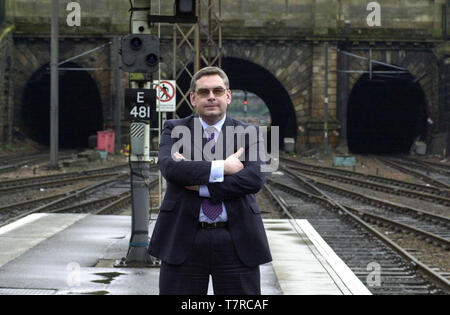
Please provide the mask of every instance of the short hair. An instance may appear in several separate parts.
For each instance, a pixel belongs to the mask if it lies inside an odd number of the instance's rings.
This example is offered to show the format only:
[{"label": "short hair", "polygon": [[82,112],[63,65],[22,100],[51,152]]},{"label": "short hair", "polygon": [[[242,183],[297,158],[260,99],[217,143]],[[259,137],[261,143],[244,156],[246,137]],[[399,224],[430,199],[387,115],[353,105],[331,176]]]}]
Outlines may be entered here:
[{"label": "short hair", "polygon": [[229,90],[229,81],[228,77],[224,71],[221,68],[217,67],[204,67],[194,74],[191,81],[190,90],[195,93],[196,86],[196,82],[202,77],[208,75],[219,75],[222,80],[223,80],[227,90],[228,88]]}]

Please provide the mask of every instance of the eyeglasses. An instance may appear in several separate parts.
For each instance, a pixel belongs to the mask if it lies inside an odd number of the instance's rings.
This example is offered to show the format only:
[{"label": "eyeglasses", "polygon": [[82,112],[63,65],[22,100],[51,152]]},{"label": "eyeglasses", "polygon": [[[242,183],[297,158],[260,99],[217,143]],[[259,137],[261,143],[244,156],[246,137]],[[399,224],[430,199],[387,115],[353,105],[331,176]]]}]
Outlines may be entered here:
[{"label": "eyeglasses", "polygon": [[[203,88],[201,88],[196,91],[196,92],[199,97],[208,97],[210,94],[211,89]],[[225,93],[226,89],[225,89],[221,87],[217,87],[212,89],[214,96],[219,97],[223,96]]]}]

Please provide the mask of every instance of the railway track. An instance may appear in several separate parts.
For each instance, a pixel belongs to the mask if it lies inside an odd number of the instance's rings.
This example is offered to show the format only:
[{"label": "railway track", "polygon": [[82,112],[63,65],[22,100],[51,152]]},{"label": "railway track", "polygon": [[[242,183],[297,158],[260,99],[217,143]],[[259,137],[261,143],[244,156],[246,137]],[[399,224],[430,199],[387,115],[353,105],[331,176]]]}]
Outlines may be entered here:
[{"label": "railway track", "polygon": [[417,163],[435,170],[438,172],[440,172],[443,174],[450,174],[450,164],[441,163],[437,162],[430,161],[426,161],[419,158],[407,157],[402,157],[402,159],[403,159]]},{"label": "railway track", "polygon": [[450,198],[450,189],[445,188],[441,187],[437,187],[430,185],[414,183],[381,176],[371,175],[330,167],[320,166],[300,162],[300,161],[289,158],[284,157],[280,157],[280,161],[281,161],[289,165],[305,169],[312,171],[316,171],[325,172],[329,174],[333,174],[340,175],[352,178],[360,179],[367,182],[376,183],[382,184],[414,191],[426,193],[428,194]]},{"label": "railway track", "polygon": [[[319,233],[335,251],[360,278],[374,294],[419,294],[450,293],[449,281],[441,275],[419,261],[399,246],[384,236],[366,221],[375,222],[374,218],[367,216],[366,212],[340,203],[327,192],[323,192],[311,179],[300,175],[296,177],[286,174],[280,178],[274,179],[273,175],[267,181],[266,188],[271,196],[289,218],[305,218],[314,226]],[[367,268],[374,265],[380,266],[382,282],[378,285],[370,285],[368,278],[372,272]]]},{"label": "railway track", "polygon": [[35,153],[37,154],[25,155],[19,155],[7,156],[0,159],[0,173],[5,173],[14,171],[26,164],[40,162],[38,161],[43,161],[48,158],[48,153]]},{"label": "railway track", "polygon": [[[82,213],[101,214],[114,213],[115,209],[120,209],[126,206],[131,200],[129,173],[115,173],[95,174],[98,172],[103,172],[113,170],[114,168],[103,168],[89,171],[94,175],[80,176],[76,176],[87,172],[64,174],[70,178],[60,179],[60,176],[49,176],[56,181],[49,181],[47,176],[36,179],[37,183],[29,184],[41,186],[48,183],[51,186],[60,185],[62,182],[88,179],[93,180],[97,180],[106,176],[111,178],[102,180],[98,182],[74,189],[68,192],[16,203],[0,207],[0,227],[11,223],[23,217],[37,212],[60,213]],[[157,179],[148,183],[150,189],[157,184]],[[18,184],[11,187],[7,189],[23,189],[23,185],[18,186]],[[127,164],[114,167],[119,169],[129,165]],[[155,166],[150,176],[154,176]],[[24,183],[21,179],[20,183]]]},{"label": "railway track", "polygon": [[450,175],[448,174],[444,175],[439,171],[431,167],[418,163],[414,162],[410,160],[399,159],[385,158],[377,157],[378,160],[386,165],[405,173],[413,176],[422,180],[427,183],[436,187],[440,187],[446,189],[450,189]]},{"label": "railway track", "polygon": [[[299,217],[308,219],[325,240],[367,286],[374,294],[421,294],[450,293],[449,281],[437,272],[416,259],[403,249],[374,228],[371,224],[380,224],[418,234],[430,242],[449,249],[449,233],[450,219],[435,214],[372,198],[313,177],[318,177],[391,193],[397,193],[409,198],[417,198],[449,207],[450,201],[450,191],[444,187],[436,187],[410,183],[374,176],[322,167],[315,167],[295,161],[287,160],[290,169],[282,169],[287,173],[280,180],[271,175],[265,187],[271,197],[289,218]],[[0,207],[1,227],[25,216],[37,212],[72,213],[87,212],[95,214],[109,214],[128,206],[131,199],[129,178],[129,174],[113,173],[128,165],[124,164],[115,169],[105,168],[98,170],[24,179],[17,181],[5,181],[0,184],[0,189],[20,190],[29,185],[59,185],[65,181],[94,176],[108,176],[112,178],[65,193]],[[374,285],[368,280],[372,274],[368,266],[379,265],[382,278],[382,282]],[[150,189],[157,183],[156,179],[148,183]],[[348,205],[356,200],[360,203],[357,207]]]},{"label": "railway track", "polygon": [[92,184],[87,185],[81,188],[74,189],[66,193],[49,196],[44,198],[40,198],[28,201],[11,204],[0,207],[1,222],[0,227],[11,223],[21,218],[34,213],[41,212],[52,212],[57,209],[70,205],[75,204],[87,198],[96,191],[103,189],[109,185],[114,184],[115,182],[123,180],[130,176],[126,173],[115,176],[109,179]]},{"label": "railway track", "polygon": [[52,187],[71,183],[77,181],[111,176],[119,174],[117,172],[123,169],[129,165],[124,163],[118,165],[93,169],[77,172],[70,172],[61,174],[41,176],[36,176],[20,178],[19,179],[3,180],[0,183],[0,194],[5,193],[9,193],[16,190],[20,190],[37,187]]},{"label": "railway track", "polygon": [[[58,213],[74,213],[87,212],[98,215],[107,214],[113,214],[117,211],[122,209],[131,203],[131,197],[130,184],[128,180],[127,182],[118,182],[99,193],[90,196],[89,200],[65,207],[52,210],[49,212]],[[158,184],[158,179],[154,179],[147,184],[150,190]]]},{"label": "railway track", "polygon": [[347,184],[352,184],[356,185],[373,190],[401,196],[423,200],[439,204],[446,206],[450,206],[450,198],[435,194],[431,193],[425,193],[420,191],[387,185],[356,178],[348,177],[350,176],[340,175],[334,174],[330,172],[315,170],[305,167],[293,166],[289,166],[289,169],[296,171],[300,171],[301,173],[310,175],[335,181]]},{"label": "railway track", "polygon": [[[0,159],[0,173],[6,173],[14,171],[25,165],[36,164],[44,162],[49,159],[49,152],[43,153],[38,153],[30,155],[24,155],[8,156]],[[60,158],[66,158],[71,156],[76,151],[66,151],[61,154]]]},{"label": "railway track", "polygon": [[450,218],[443,216],[434,214],[427,211],[384,200],[374,197],[370,197],[365,194],[361,193],[329,183],[308,177],[302,174],[291,172],[291,175],[300,180],[300,176],[305,177],[316,186],[328,192],[331,197],[350,208],[349,203],[358,204],[359,210],[357,212],[373,219],[396,227],[406,231],[414,233],[418,236],[424,238],[428,241],[441,246],[445,249],[450,249]]}]

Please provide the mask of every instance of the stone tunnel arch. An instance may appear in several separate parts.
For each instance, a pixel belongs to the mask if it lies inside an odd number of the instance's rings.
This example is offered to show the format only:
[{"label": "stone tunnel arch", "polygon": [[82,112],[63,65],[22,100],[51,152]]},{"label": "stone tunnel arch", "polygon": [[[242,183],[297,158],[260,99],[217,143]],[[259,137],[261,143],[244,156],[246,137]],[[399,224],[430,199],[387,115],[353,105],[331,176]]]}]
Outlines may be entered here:
[{"label": "stone tunnel arch", "polygon": [[[427,132],[427,106],[426,97],[422,88],[411,73],[395,74],[374,74],[371,80],[367,73],[360,77],[352,89],[348,102],[347,125],[347,138],[349,150],[354,153],[395,154],[409,152],[414,140],[426,140]],[[394,69],[384,66],[376,66],[373,71],[391,71]]]},{"label": "stone tunnel arch", "polygon": [[[88,139],[90,135],[95,135],[98,130],[102,130],[103,121],[102,104],[100,94],[97,85],[88,72],[83,70],[71,71],[63,70],[59,74],[59,148],[81,148],[88,147]],[[49,65],[48,63],[36,70],[26,84],[23,95],[21,115],[24,127],[24,131],[27,136],[41,144],[45,145],[49,145],[50,133],[50,76]],[[72,62],[64,64],[64,68],[81,68],[80,66]]]},{"label": "stone tunnel arch", "polygon": [[[228,75],[231,89],[247,91],[254,93],[262,99],[268,107],[271,117],[271,126],[279,126],[280,143],[280,147],[283,148],[283,138],[292,138],[296,139],[297,133],[297,126],[296,115],[292,101],[288,93],[280,81],[269,71],[256,63],[244,59],[232,57],[222,57],[222,68]],[[185,71],[177,81],[183,91],[187,91],[190,84],[190,77]],[[177,111],[177,115],[181,117],[185,117],[191,114],[190,108],[184,103]],[[188,67],[192,72],[192,64]],[[176,99],[181,99],[181,93]]]}]

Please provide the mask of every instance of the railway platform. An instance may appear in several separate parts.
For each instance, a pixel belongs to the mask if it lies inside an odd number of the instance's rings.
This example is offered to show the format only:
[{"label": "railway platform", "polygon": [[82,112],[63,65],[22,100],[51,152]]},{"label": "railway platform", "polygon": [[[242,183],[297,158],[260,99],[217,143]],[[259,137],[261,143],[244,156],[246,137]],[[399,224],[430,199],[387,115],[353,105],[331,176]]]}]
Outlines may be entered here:
[{"label": "railway platform", "polygon": [[[154,295],[158,294],[159,268],[122,268],[113,266],[127,253],[131,230],[131,217],[117,215],[60,214],[37,213],[27,216],[13,223],[0,228],[0,294],[33,294],[40,295],[91,294],[106,294],[119,295],[123,294]],[[306,220],[284,220],[266,219],[264,221],[273,257],[273,262],[261,266],[262,295],[295,295],[299,294],[362,295],[371,293],[323,240]],[[208,294],[214,294],[211,285]],[[150,232],[153,227],[154,219],[150,224]]]}]

